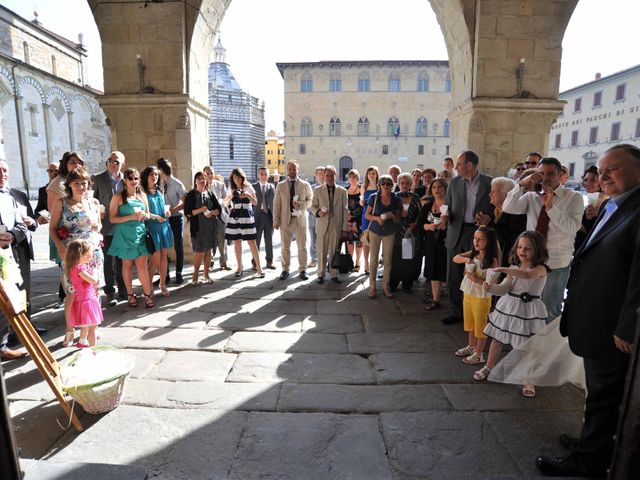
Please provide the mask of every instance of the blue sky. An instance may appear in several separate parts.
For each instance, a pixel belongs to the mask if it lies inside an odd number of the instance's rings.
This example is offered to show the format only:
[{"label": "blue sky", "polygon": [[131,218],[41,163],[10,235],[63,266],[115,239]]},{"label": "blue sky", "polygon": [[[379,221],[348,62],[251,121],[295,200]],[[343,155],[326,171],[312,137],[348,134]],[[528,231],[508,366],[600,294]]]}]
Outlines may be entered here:
[{"label": "blue sky", "polygon": [[[401,59],[417,59],[436,60],[448,58],[441,30],[427,0],[405,0],[393,2],[386,0],[233,0],[220,27],[222,42],[227,50],[227,61],[242,88],[265,101],[267,110],[267,129],[282,131],[283,105],[283,87],[281,77],[275,66],[275,62],[332,60]],[[637,51],[637,20],[640,16],[640,2],[636,0],[580,0],[564,37],[561,91],[592,80],[598,71],[604,76],[640,63]],[[43,26],[76,41],[78,33],[83,32],[85,46],[89,52],[89,82],[94,88],[103,89],[99,35],[86,0],[1,0],[3,5],[30,20],[36,8]]]}]

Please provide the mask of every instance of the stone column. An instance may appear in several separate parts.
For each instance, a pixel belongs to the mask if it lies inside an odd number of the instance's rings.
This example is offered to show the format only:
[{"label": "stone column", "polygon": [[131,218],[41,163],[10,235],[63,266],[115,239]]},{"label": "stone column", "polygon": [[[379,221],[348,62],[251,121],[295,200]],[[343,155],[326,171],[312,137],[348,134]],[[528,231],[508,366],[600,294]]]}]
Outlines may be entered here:
[{"label": "stone column", "polygon": [[550,128],[557,116],[562,110],[564,102],[557,100],[480,98],[475,98],[464,102],[452,111],[451,119],[454,140],[451,152],[453,156],[466,149],[470,149],[479,154],[482,171],[495,176],[504,176],[510,167],[523,160],[528,152],[539,151],[546,156]]},{"label": "stone column", "polygon": [[45,103],[42,104],[43,110],[44,124],[46,145],[47,157],[48,163],[52,162],[52,152],[50,132],[49,109],[49,105]]},{"label": "stone column", "polygon": [[69,110],[68,112],[67,110],[68,125],[69,133],[69,151],[75,151],[75,135],[73,125],[73,112]]},{"label": "stone column", "polygon": [[25,128],[22,97],[17,95],[15,98],[16,114],[16,118],[18,126],[19,144],[21,153],[24,187],[27,191],[29,188],[30,177],[27,145],[25,135]]}]

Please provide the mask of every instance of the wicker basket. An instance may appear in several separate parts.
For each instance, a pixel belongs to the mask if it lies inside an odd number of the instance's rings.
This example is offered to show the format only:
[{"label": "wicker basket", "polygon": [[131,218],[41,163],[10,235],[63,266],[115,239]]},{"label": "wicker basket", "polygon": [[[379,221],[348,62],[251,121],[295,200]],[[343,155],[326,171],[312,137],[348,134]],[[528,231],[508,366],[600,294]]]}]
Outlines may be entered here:
[{"label": "wicker basket", "polygon": [[[123,395],[126,379],[133,366],[133,362],[131,359],[131,365],[124,367],[117,375],[102,379],[94,383],[81,385],[67,386],[63,386],[64,391],[83,407],[86,412],[92,414],[99,414],[108,412],[117,407],[120,403]],[[118,351],[117,349],[107,346],[91,347],[93,352],[108,351]],[[64,363],[71,365],[78,360],[79,352]]]}]

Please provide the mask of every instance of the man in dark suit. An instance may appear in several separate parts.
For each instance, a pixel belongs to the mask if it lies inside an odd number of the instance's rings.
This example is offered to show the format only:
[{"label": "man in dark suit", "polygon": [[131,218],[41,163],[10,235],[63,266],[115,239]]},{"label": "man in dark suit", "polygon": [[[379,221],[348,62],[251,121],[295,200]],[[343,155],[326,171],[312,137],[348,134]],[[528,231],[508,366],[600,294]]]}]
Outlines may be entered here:
[{"label": "man in dark suit", "polygon": [[583,428],[579,440],[561,434],[560,442],[571,450],[571,454],[564,458],[538,457],[535,462],[542,473],[551,476],[584,476],[604,478],[611,461],[617,424],[637,321],[637,310],[640,305],[640,148],[624,144],[611,147],[599,160],[599,178],[602,189],[609,197],[588,237],[576,253],[571,264],[567,296],[563,309],[560,328],[562,335],[568,336],[571,350],[577,355],[583,357],[586,377],[587,394]]},{"label": "man in dark suit", "polygon": [[472,151],[464,151],[458,155],[456,163],[457,176],[452,179],[446,194],[447,214],[442,220],[448,223],[445,243],[448,255],[448,268],[447,283],[449,290],[450,304],[450,315],[441,320],[446,324],[452,324],[462,320],[462,306],[463,296],[460,287],[464,274],[464,264],[455,264],[451,261],[455,255],[470,250],[474,233],[480,220],[480,214],[488,215],[493,220],[494,206],[490,203],[491,177],[478,171],[479,157]]},{"label": "man in dark suit", "polygon": [[264,236],[265,242],[266,268],[275,269],[273,262],[273,247],[272,243],[273,231],[273,204],[275,193],[275,186],[267,181],[269,176],[267,169],[263,167],[258,169],[258,179],[260,180],[253,185],[256,195],[257,202],[254,215],[256,226],[256,243],[259,251],[262,237]]},{"label": "man in dark suit", "polygon": [[46,185],[39,188],[38,193],[38,198],[36,207],[34,212],[37,223],[41,225],[48,223],[48,215],[41,215],[40,212],[47,211],[48,200],[47,191],[47,187],[50,182],[58,175],[58,163],[51,163],[46,170],[49,180]]},{"label": "man in dark suit", "polygon": [[105,290],[109,307],[117,304],[114,284],[118,285],[118,297],[122,300],[126,300],[127,296],[122,274],[122,260],[107,253],[113,239],[113,226],[109,220],[109,205],[114,194],[122,190],[124,183],[122,169],[125,162],[124,153],[117,151],[112,151],[106,163],[106,170],[92,177],[94,196],[99,202],[104,212],[102,219],[102,225],[104,265]]}]

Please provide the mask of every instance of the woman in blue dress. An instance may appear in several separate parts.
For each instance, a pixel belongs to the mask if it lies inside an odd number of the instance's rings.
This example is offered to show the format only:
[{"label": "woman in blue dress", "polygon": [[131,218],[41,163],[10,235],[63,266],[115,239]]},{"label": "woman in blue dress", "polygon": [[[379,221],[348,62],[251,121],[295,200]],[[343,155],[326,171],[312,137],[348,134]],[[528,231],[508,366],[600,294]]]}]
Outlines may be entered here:
[{"label": "woman in blue dress", "polygon": [[141,178],[141,185],[146,194],[149,208],[150,218],[146,223],[149,232],[153,241],[155,247],[155,251],[150,257],[149,276],[149,280],[152,285],[153,276],[157,271],[160,275],[159,284],[162,296],[169,297],[169,291],[166,286],[165,280],[167,275],[168,263],[168,253],[173,244],[173,235],[167,220],[167,214],[168,210],[165,204],[164,195],[160,186],[160,173],[158,168],[154,166],[149,166],[142,171]]},{"label": "woman in blue dress", "polygon": [[152,288],[147,268],[147,257],[149,253],[146,244],[146,238],[147,228],[145,223],[150,217],[146,196],[140,187],[140,174],[136,169],[130,168],[124,171],[125,187],[112,198],[109,209],[110,220],[114,227],[113,240],[107,254],[123,259],[123,278],[127,291],[129,307],[138,307],[138,302],[132,286],[132,267],[135,262],[138,278],[142,285],[146,308],[151,308],[155,305],[152,296]]},{"label": "woman in blue dress", "polygon": [[[368,200],[370,196],[377,192],[377,188],[379,177],[379,169],[375,166],[371,166],[367,168],[361,189],[362,196],[359,204],[363,207],[361,225],[361,233],[368,229],[369,223],[365,216],[367,210],[364,207],[368,205]],[[364,273],[368,276],[369,274],[369,253],[370,249],[368,243],[363,244],[363,257],[365,269]]]}]

